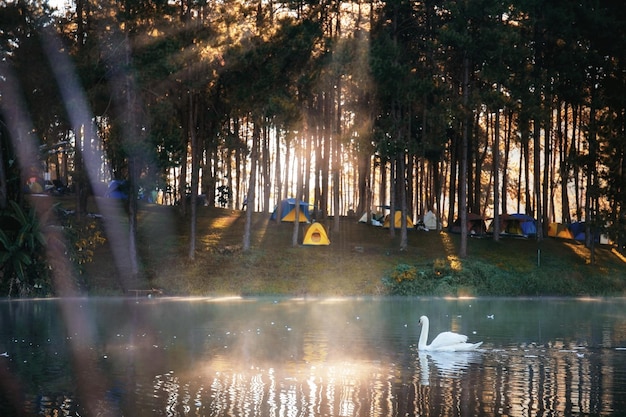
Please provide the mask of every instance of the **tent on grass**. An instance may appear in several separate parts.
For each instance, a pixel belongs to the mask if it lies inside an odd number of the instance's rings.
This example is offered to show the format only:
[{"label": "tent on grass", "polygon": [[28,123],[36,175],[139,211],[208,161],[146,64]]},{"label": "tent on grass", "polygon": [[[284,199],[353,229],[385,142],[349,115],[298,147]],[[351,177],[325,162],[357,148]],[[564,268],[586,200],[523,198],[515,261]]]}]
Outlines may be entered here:
[{"label": "tent on grass", "polygon": [[[578,241],[585,241],[586,237],[585,222],[573,222],[569,227],[570,230],[574,239]],[[609,244],[609,240],[607,235],[601,234],[596,231],[594,238],[594,242],[602,244]]]},{"label": "tent on grass", "polygon": [[548,237],[556,237],[564,239],[573,239],[574,237],[570,229],[565,225],[561,223],[550,223],[548,229]]},{"label": "tent on grass", "polygon": [[580,241],[584,241],[586,237],[585,226],[585,222],[574,222],[570,224],[569,228],[571,232],[574,239]]},{"label": "tent on grass", "polygon": [[[487,230],[486,224],[484,218],[480,215],[472,213],[467,213],[467,222],[466,226],[467,230],[470,235],[484,235]],[[449,228],[449,231],[453,233],[461,233],[461,219],[459,216],[453,223]]]},{"label": "tent on grass", "polygon": [[[281,221],[286,222],[295,222],[296,218],[296,199],[291,198],[280,201]],[[310,223],[311,219],[309,211],[309,204],[300,200],[299,205],[299,222],[306,223]],[[278,204],[275,209],[270,218],[272,220],[276,220],[278,215]]]},{"label": "tent on grass", "polygon": [[[401,228],[402,211],[399,210],[395,212],[394,221],[394,228]],[[390,226],[390,214],[386,215],[383,223],[383,227],[385,228],[389,228]],[[406,217],[407,229],[412,228],[414,228],[414,224],[412,220],[408,214],[407,215]]]},{"label": "tent on grass", "polygon": [[321,223],[315,222],[308,227],[303,240],[303,245],[329,245],[330,241],[324,227]]},{"label": "tent on grass", "polygon": [[535,236],[537,233],[536,223],[536,219],[529,215],[525,214],[517,213],[509,215],[512,217],[519,220],[520,225],[522,232],[525,236]]},{"label": "tent on grass", "polygon": [[125,180],[112,180],[109,184],[106,192],[105,197],[115,199],[128,199],[129,193],[129,183]]},{"label": "tent on grass", "polygon": [[[370,223],[375,226],[382,226],[382,222],[384,219],[384,215],[381,213],[372,211],[370,215]],[[368,212],[367,211],[363,213],[363,214],[359,220],[359,223],[367,223]]]},{"label": "tent on grass", "polygon": [[[525,214],[514,213],[516,214],[503,214],[499,216],[500,220],[500,232],[505,235],[525,237],[536,235],[536,223],[534,218]],[[492,218],[492,220],[488,230],[489,233],[493,233],[494,227]]]}]

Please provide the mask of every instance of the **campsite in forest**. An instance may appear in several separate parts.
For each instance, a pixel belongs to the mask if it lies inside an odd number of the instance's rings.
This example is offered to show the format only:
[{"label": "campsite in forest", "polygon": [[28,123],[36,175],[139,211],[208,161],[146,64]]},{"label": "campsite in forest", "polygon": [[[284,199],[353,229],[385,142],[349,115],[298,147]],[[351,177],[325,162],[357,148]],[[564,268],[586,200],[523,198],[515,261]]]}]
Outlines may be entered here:
[{"label": "campsite in forest", "polygon": [[0,416],[95,416],[479,416],[626,415],[626,9],[621,1],[464,0],[0,0]]},{"label": "campsite in forest", "polygon": [[1,3],[0,45],[0,295],[9,297],[60,296],[82,294],[244,294],[347,295],[370,294],[491,295],[621,295],[624,289],[625,200],[624,19],[620,4],[552,3],[538,7],[533,1],[425,2],[393,1],[288,2],[231,0],[220,2],[98,2],[77,0],[58,5],[44,0]]}]

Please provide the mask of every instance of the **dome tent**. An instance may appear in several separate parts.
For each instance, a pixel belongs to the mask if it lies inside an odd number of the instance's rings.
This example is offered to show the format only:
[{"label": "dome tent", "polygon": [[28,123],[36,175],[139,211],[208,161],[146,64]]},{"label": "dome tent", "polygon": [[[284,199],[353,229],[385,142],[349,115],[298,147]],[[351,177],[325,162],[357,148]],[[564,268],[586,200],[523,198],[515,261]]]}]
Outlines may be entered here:
[{"label": "dome tent", "polygon": [[[280,202],[281,221],[286,222],[295,222],[296,216],[296,201],[293,197],[288,199],[285,199]],[[299,205],[299,222],[306,223],[310,223],[311,219],[309,211],[309,204],[300,200]],[[278,215],[278,204],[275,209],[270,218],[272,220],[276,220]]]},{"label": "dome tent", "polygon": [[303,245],[329,245],[330,241],[324,227],[321,223],[313,222],[308,228],[303,239]]},{"label": "dome tent", "polygon": [[[395,213],[394,220],[394,228],[398,229],[401,228],[402,211],[398,209]],[[407,229],[409,229],[414,228],[414,224],[412,220],[408,214],[406,216]],[[389,228],[390,226],[390,214],[387,214],[384,219],[383,226],[385,228]]]}]

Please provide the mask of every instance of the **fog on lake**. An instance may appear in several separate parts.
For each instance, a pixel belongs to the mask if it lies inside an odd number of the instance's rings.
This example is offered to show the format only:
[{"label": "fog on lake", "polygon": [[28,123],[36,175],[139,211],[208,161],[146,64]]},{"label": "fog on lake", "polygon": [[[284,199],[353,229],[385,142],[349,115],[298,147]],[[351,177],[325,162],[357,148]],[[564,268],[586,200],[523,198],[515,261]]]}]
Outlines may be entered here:
[{"label": "fog on lake", "polygon": [[[390,298],[305,299],[265,298],[130,298],[0,300],[0,415],[133,416],[489,416],[613,415],[626,413],[626,299]],[[439,332],[451,330],[468,336],[469,342],[484,342],[476,352],[430,352],[418,350],[419,319],[423,314],[430,318],[429,344]]]}]

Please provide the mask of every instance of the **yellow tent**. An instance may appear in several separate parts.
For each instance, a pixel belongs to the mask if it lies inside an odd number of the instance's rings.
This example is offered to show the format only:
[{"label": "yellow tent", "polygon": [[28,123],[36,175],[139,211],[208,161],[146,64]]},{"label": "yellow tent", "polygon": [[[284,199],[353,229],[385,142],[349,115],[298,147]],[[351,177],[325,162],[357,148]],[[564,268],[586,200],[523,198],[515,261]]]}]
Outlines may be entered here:
[{"label": "yellow tent", "polygon": [[[296,215],[296,211],[294,207],[290,211],[283,215],[281,221],[286,222],[295,222]],[[306,214],[301,210],[299,210],[299,222],[302,223],[308,223],[309,221]]]},{"label": "yellow tent", "polygon": [[307,230],[304,237],[303,241],[303,245],[329,245],[330,241],[325,230],[324,226],[320,223],[315,222],[311,224]]},{"label": "yellow tent", "polygon": [[[402,212],[400,211],[396,211],[395,214],[394,228],[401,228],[401,222]],[[406,219],[407,225],[407,229],[414,228],[414,224],[411,219],[409,215],[407,213]],[[383,227],[388,228],[390,227],[390,215],[386,215],[384,220]]]},{"label": "yellow tent", "polygon": [[[285,199],[280,202],[281,222],[295,222],[296,218],[296,199]],[[302,201],[299,202],[299,223],[310,223],[311,221],[309,210],[309,204]],[[277,205],[274,211],[270,217],[271,220],[276,220],[278,215],[279,205]]]},{"label": "yellow tent", "polygon": [[550,223],[548,229],[548,237],[556,237],[566,239],[573,239],[574,237],[570,230],[567,226],[560,223]]}]

